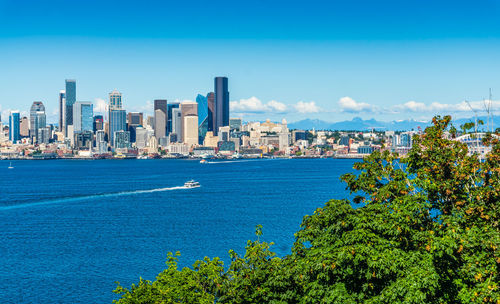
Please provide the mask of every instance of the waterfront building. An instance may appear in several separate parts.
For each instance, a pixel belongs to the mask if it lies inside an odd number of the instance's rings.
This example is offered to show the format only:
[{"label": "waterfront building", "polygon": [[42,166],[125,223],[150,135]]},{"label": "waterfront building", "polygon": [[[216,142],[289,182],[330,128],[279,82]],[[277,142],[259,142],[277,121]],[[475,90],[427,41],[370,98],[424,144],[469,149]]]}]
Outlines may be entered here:
[{"label": "waterfront building", "polygon": [[67,130],[69,125],[73,125],[73,106],[76,101],[76,80],[70,79],[66,79],[65,82],[65,124],[64,124],[66,131],[66,136],[67,134]]},{"label": "waterfront building", "polygon": [[167,107],[167,100],[159,99],[155,100],[154,101],[154,116],[155,121],[154,123],[155,137],[158,139],[163,138],[161,137],[166,137],[167,133],[168,112]]},{"label": "waterfront building", "polygon": [[214,134],[218,135],[219,128],[225,126],[229,126],[229,100],[228,81],[228,77],[217,77],[214,79],[215,93],[215,117]]},{"label": "waterfront building", "polygon": [[95,115],[93,121],[93,131],[96,132],[99,130],[104,130],[104,120],[102,115]]},{"label": "waterfront building", "polygon": [[76,102],[73,106],[73,130],[75,134],[80,132],[87,131],[93,132],[94,128],[93,103],[89,102]]},{"label": "waterfront building", "polygon": [[37,131],[37,136],[36,136],[38,145],[39,144],[48,144],[50,141],[52,137],[51,134],[51,128],[49,127],[42,127],[44,128],[39,128]]},{"label": "waterfront building", "polygon": [[197,143],[202,144],[207,131],[208,131],[208,126],[209,122],[208,117],[208,99],[204,96],[199,94],[196,98],[196,102],[198,105],[198,133],[199,139]]},{"label": "waterfront building", "polygon": [[203,146],[208,147],[217,147],[217,144],[219,140],[218,136],[215,136],[212,131],[208,131],[204,139]]},{"label": "waterfront building", "polygon": [[229,121],[230,130],[232,131],[236,131],[237,132],[241,131],[242,125],[242,119],[240,118],[231,118]]},{"label": "waterfront building", "polygon": [[23,137],[29,137],[29,127],[30,123],[28,118],[26,117],[22,117],[20,123],[20,136]]},{"label": "waterfront building", "polygon": [[122,109],[111,109],[109,112],[109,136],[110,142],[113,146],[115,142],[114,137],[116,132],[121,131],[126,131],[126,111]]},{"label": "waterfront building", "polygon": [[[198,114],[198,105],[196,102],[190,101],[186,101],[181,103],[179,108],[181,112],[181,120],[182,128],[181,132],[177,134],[180,138],[179,140],[180,142],[184,142],[184,133],[188,131],[189,130],[184,130],[184,125],[185,117],[189,115],[193,115],[197,116]],[[197,129],[198,127],[199,126],[194,127]]]},{"label": "waterfront building", "polygon": [[34,101],[30,109],[30,129],[29,133],[30,139],[33,142],[37,142],[37,139],[38,129],[46,126],[46,120],[45,107],[41,101]]},{"label": "waterfront building", "polygon": [[116,149],[121,149],[130,148],[130,132],[122,130],[119,130],[114,132],[113,137],[114,142],[113,143],[113,147]]},{"label": "waterfront building", "polygon": [[199,144],[198,123],[198,116],[189,114],[189,115],[184,116],[183,125],[183,140],[185,144],[189,146],[189,147],[194,146]]},{"label": "waterfront building", "polygon": [[84,131],[79,131],[74,133],[74,147],[78,150],[91,150],[93,141],[93,132],[90,130],[82,130]]},{"label": "waterfront building", "polygon": [[189,155],[189,148],[186,144],[180,143],[172,143],[168,145],[167,149],[170,155],[171,154],[185,156]]},{"label": "waterfront building", "polygon": [[106,141],[105,138],[105,134],[104,130],[97,130],[96,133],[96,149],[98,154],[103,154],[108,152],[107,147],[108,146]]},{"label": "waterfront building", "polygon": [[225,126],[223,127],[219,127],[219,130],[218,135],[219,141],[228,141],[230,137],[230,128],[229,126]]},{"label": "waterfront building", "polygon": [[289,146],[289,133],[287,132],[282,132],[278,134],[279,147],[279,151],[286,151]]},{"label": "waterfront building", "polygon": [[373,147],[365,145],[361,146],[358,146],[357,149],[357,153],[360,154],[370,154],[374,151]]},{"label": "waterfront building", "polygon": [[58,130],[61,132],[65,132],[64,123],[65,125],[65,90],[61,90],[59,93],[59,111]]},{"label": "waterfront building", "polygon": [[158,151],[158,142],[155,136],[150,136],[148,142],[148,149],[149,153],[157,153]]},{"label": "waterfront building", "polygon": [[19,111],[11,111],[9,117],[9,139],[12,143],[16,143],[21,139],[20,134],[20,115]]},{"label": "waterfront building", "polygon": [[116,90],[114,90],[110,93],[109,94],[109,110],[117,110],[122,109],[122,93]]}]

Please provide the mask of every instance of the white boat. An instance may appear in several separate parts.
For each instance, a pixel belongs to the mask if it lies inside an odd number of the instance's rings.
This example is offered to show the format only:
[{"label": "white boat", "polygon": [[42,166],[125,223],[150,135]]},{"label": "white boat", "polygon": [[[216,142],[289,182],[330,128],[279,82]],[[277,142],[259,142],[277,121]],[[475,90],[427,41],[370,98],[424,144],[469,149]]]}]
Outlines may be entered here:
[{"label": "white boat", "polygon": [[207,160],[205,159],[203,159],[201,160],[200,161],[201,164],[206,164],[207,162]]},{"label": "white boat", "polygon": [[13,165],[12,167],[12,162],[10,162],[8,169],[14,169]]},{"label": "white boat", "polygon": [[199,187],[201,186],[199,182],[192,180],[185,182],[184,187],[189,188],[194,188]]}]

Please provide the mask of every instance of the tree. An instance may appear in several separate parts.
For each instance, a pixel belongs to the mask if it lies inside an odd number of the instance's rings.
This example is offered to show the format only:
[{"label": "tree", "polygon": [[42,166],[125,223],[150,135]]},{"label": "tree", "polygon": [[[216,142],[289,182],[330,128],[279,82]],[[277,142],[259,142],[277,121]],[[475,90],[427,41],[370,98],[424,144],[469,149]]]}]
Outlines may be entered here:
[{"label": "tree", "polygon": [[[499,303],[500,234],[498,224],[500,193],[500,144],[497,138],[488,133],[483,142],[493,149],[482,162],[475,154],[469,154],[466,145],[442,136],[449,127],[451,118],[438,116],[424,133],[413,138],[413,146],[406,158],[401,158],[395,153],[376,151],[354,166],[358,173],[341,176],[354,199],[331,200],[312,214],[304,217],[291,253],[280,259],[270,250],[272,243],[260,242],[263,227],[257,226],[257,241],[248,241],[245,254],[242,258],[230,250],[231,264],[225,272],[219,259],[198,261],[191,269],[178,270],[171,266],[159,276],[155,282],[142,282],[128,290],[120,287],[116,290],[123,295],[118,303],[375,303]],[[184,297],[176,297],[177,302],[158,301],[157,294],[170,294],[174,288]],[[216,269],[209,277],[206,269]],[[209,302],[189,302],[201,299]]]}]

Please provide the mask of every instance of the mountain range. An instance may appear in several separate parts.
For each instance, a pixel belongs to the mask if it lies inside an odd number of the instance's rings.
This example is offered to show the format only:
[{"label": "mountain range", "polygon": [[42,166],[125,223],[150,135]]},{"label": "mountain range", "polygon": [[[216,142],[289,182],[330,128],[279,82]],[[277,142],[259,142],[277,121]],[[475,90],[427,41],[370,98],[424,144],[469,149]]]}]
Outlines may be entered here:
[{"label": "mountain range", "polygon": [[[308,119],[302,120],[288,124],[289,129],[316,130],[345,130],[360,131],[373,129],[380,130],[389,130],[402,131],[417,130],[419,127],[423,129],[431,125],[431,121],[417,121],[412,119],[406,120],[384,122],[372,118],[372,119],[365,120],[359,117],[356,117],[351,120],[336,122],[329,122],[317,119]],[[469,122],[473,122],[475,118],[463,118],[459,119],[455,119],[451,122],[458,128],[463,124]],[[493,120],[494,129],[500,127],[500,117],[494,115]],[[478,118],[486,123],[486,116],[478,117]],[[486,130],[486,124],[482,127]]]}]

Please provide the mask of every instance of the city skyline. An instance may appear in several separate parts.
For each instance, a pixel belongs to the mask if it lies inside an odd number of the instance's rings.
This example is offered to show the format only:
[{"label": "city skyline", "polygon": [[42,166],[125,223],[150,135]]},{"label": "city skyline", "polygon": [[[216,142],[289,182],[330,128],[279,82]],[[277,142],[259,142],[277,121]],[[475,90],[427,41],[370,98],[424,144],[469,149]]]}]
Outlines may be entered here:
[{"label": "city skyline", "polygon": [[[80,84],[78,94],[80,100],[92,101],[99,113],[99,104],[107,100],[107,94],[115,88],[123,93],[127,111],[151,112],[153,99],[164,98],[173,101],[195,100],[196,95],[212,91],[211,78],[221,75],[231,78],[231,113],[248,121],[271,119],[277,121],[284,117],[291,122],[308,118],[334,121],[359,116],[366,119],[376,117],[385,121],[410,118],[428,120],[435,114],[451,114],[457,117],[472,116],[464,100],[469,100],[481,110],[483,98],[488,98],[488,89],[492,87],[495,115],[500,109],[500,88],[497,84],[496,73],[500,68],[500,45],[499,20],[490,16],[500,11],[499,5],[496,1],[462,2],[451,1],[407,3],[388,1],[375,4],[365,0],[357,3],[314,1],[308,7],[292,2],[255,3],[251,6],[224,1],[207,4],[197,0],[190,4],[151,1],[138,7],[127,1],[64,3],[57,1],[23,4],[0,0],[0,64],[5,72],[0,75],[0,110],[6,118],[8,109],[25,109],[34,101],[40,100],[47,104],[47,122],[55,122],[60,79],[75,78]],[[55,17],[69,14],[74,15],[75,21],[62,27]],[[104,12],[110,9],[116,12],[110,16]]]}]

